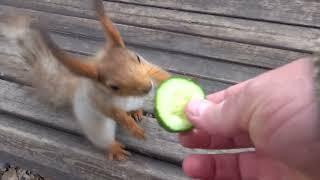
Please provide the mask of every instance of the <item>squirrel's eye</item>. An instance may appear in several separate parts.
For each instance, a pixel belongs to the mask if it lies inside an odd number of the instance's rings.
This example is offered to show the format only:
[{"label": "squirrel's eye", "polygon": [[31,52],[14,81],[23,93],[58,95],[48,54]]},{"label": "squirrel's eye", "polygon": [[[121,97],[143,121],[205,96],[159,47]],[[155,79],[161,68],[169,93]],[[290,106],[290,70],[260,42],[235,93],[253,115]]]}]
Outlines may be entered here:
[{"label": "squirrel's eye", "polygon": [[114,85],[110,85],[109,87],[114,91],[118,91],[120,88],[118,86]]},{"label": "squirrel's eye", "polygon": [[141,60],[139,56],[137,55],[136,54],[138,62],[141,63]]}]

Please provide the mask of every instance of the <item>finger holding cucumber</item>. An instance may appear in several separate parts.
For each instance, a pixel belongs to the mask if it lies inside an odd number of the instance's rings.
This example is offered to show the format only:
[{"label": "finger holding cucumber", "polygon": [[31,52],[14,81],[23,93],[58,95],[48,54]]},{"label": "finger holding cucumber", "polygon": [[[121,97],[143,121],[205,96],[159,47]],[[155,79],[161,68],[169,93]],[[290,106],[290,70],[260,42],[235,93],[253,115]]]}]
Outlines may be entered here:
[{"label": "finger holding cucumber", "polygon": [[161,83],[158,88],[156,92],[155,99],[155,114],[156,118],[161,126],[166,130],[174,133],[190,131],[193,127],[191,123],[188,120],[184,112],[184,108],[191,99],[205,99],[205,94],[202,88],[192,80],[180,77],[172,77]]}]

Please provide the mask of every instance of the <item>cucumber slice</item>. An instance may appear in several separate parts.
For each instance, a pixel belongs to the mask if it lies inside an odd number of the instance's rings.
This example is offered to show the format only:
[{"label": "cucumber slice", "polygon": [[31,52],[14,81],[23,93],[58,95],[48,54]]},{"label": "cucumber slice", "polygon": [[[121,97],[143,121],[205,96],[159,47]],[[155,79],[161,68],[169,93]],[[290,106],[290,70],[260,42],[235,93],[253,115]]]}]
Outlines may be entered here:
[{"label": "cucumber slice", "polygon": [[192,124],[188,121],[184,112],[184,109],[186,105],[192,98],[203,99],[205,98],[205,94],[202,88],[197,84],[191,80],[179,77],[172,77],[165,81],[160,84],[156,92],[155,99],[155,114],[158,121],[161,126],[165,129],[170,132],[183,132],[191,130],[193,128]]}]

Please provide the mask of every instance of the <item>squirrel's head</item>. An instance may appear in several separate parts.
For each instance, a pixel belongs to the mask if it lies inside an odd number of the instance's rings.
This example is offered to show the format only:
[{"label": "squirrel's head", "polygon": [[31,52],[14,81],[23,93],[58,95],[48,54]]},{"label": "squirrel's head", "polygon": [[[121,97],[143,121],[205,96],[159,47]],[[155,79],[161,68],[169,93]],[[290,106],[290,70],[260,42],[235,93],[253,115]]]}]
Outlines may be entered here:
[{"label": "squirrel's head", "polygon": [[106,87],[110,90],[115,93],[123,96],[128,95],[141,95],[148,94],[152,87],[152,81],[148,71],[152,71],[146,65],[147,62],[141,57],[135,53],[123,47],[113,47],[108,49],[105,54],[103,54],[100,60],[96,65],[97,70],[97,80]]},{"label": "squirrel's head", "polygon": [[136,96],[148,94],[152,87],[152,80],[149,73],[158,73],[149,71],[155,71],[155,69],[149,68],[148,63],[140,56],[125,47],[125,44],[119,32],[113,24],[111,20],[105,15],[103,4],[101,0],[94,0],[94,6],[107,39],[108,39],[105,47],[102,53],[86,61],[80,59],[72,56],[59,49],[53,42],[48,43],[52,50],[55,57],[61,62],[72,72],[77,75],[91,79],[97,83],[108,92],[123,96]]}]

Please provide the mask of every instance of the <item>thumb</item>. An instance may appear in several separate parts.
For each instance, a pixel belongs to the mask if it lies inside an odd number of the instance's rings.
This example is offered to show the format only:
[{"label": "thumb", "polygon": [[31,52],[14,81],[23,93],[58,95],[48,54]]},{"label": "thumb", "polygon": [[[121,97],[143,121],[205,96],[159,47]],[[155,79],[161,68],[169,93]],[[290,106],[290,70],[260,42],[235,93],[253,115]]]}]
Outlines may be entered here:
[{"label": "thumb", "polygon": [[222,135],[228,137],[233,137],[233,136],[241,133],[241,129],[240,118],[241,117],[237,118],[237,114],[241,111],[241,103],[229,103],[230,99],[222,102],[218,104],[207,100],[191,100],[185,108],[185,112],[190,122],[198,129],[204,130],[209,134],[217,134]]}]

